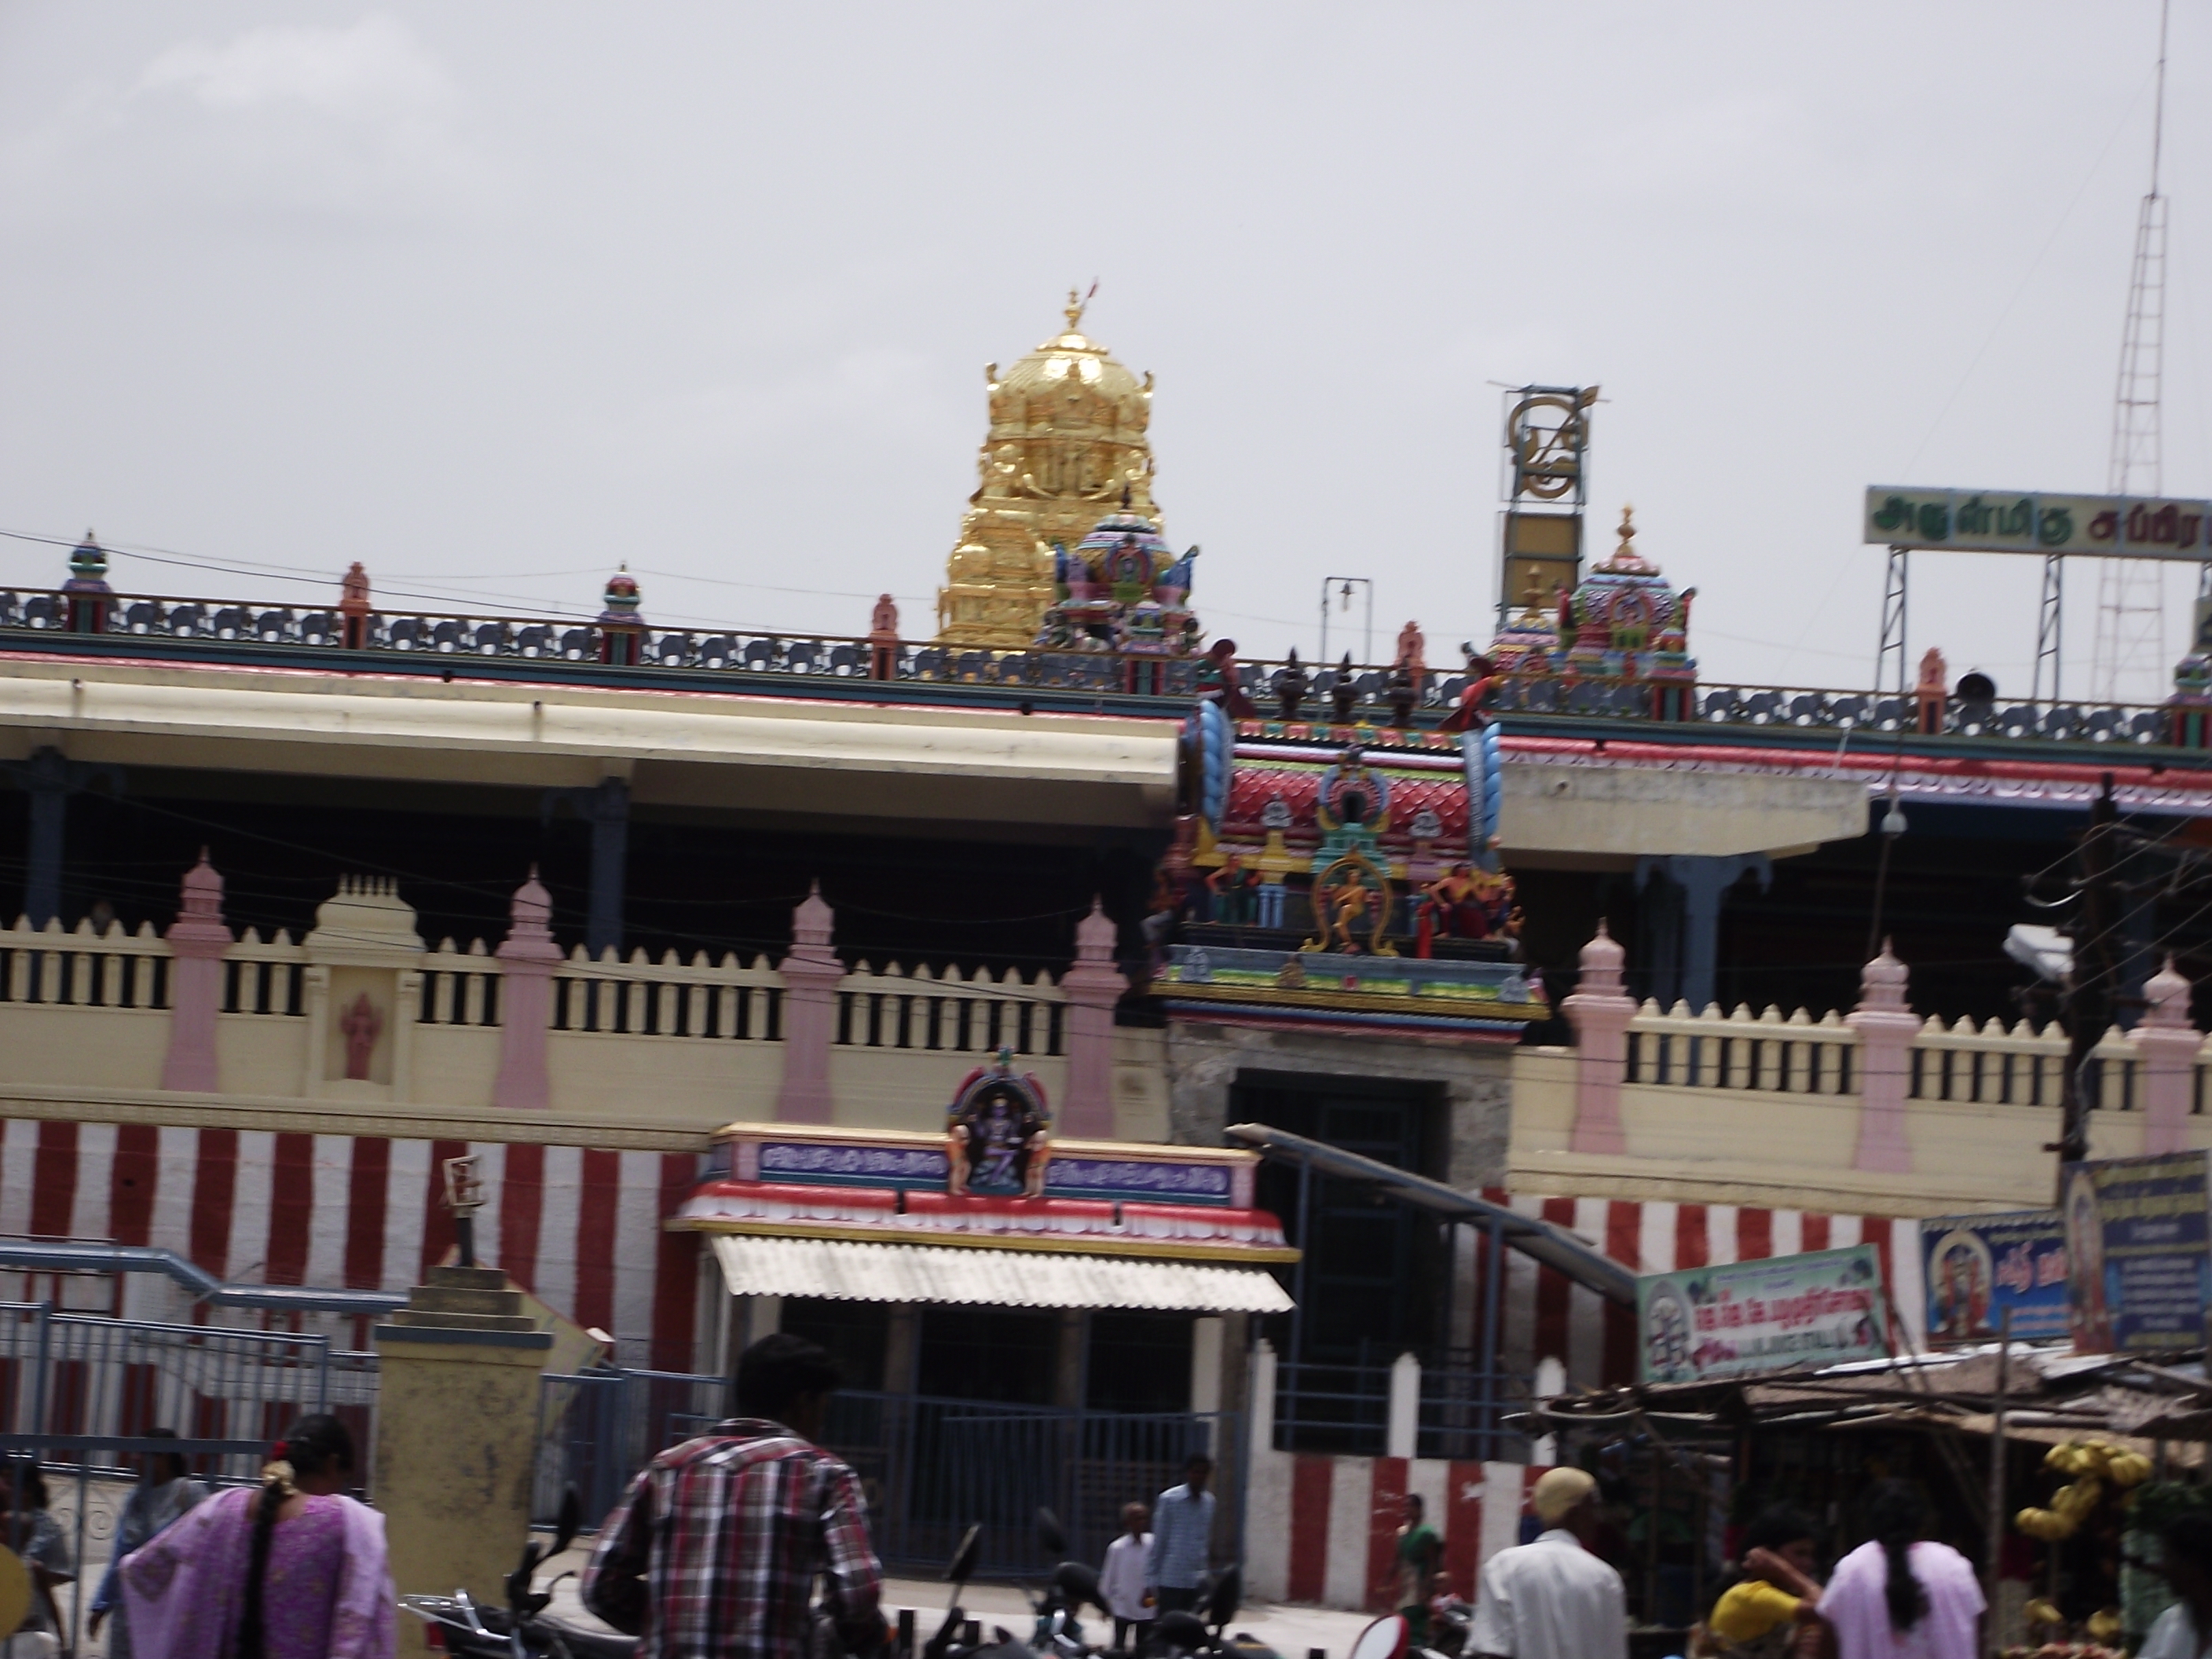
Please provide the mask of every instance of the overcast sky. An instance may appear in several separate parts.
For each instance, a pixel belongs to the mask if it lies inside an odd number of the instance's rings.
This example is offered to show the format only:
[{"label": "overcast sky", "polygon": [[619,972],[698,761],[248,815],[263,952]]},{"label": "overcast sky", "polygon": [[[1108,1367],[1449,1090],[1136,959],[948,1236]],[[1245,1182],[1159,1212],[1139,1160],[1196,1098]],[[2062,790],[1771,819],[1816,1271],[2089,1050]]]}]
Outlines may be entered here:
[{"label": "overcast sky", "polygon": [[[2156,3],[1357,5],[77,4],[0,3],[0,529],[165,550],[222,571],[118,557],[117,584],[140,592],[307,599],[358,558],[383,589],[447,607],[592,609],[604,574],[627,560],[653,618],[860,633],[882,588],[925,636],[985,423],[983,374],[1054,332],[1067,286],[1102,284],[1085,328],[1157,384],[1153,434],[1169,536],[1203,545],[1194,605],[1252,656],[1313,646],[1325,576],[1373,580],[1378,653],[1410,616],[1440,661],[1492,626],[1501,382],[1601,383],[1591,472],[1599,540],[1630,500],[1644,551],[1699,592],[1692,642],[1710,678],[1858,686],[1871,676],[1882,556],[1856,540],[1869,483],[2101,491],[2135,217],[2148,169]],[[2166,156],[2172,225],[2165,487],[2212,495],[2212,0],[2175,0]],[[1918,562],[1911,637],[2026,691],[2038,574],[2030,561],[1950,555]],[[2081,567],[2069,615],[2069,690],[2086,691],[2095,572]],[[52,585],[61,550],[0,540],[0,581]],[[2176,576],[2163,650],[2130,689],[2162,695],[2191,596]]]}]

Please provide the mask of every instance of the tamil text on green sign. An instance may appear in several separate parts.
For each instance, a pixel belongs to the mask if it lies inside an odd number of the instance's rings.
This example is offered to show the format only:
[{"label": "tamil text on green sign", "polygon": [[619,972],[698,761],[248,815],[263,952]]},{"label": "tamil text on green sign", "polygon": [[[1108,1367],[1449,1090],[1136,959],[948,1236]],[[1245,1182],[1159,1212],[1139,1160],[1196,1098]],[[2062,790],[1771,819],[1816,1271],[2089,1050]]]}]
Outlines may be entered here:
[{"label": "tamil text on green sign", "polygon": [[1887,1353],[1879,1255],[1874,1246],[1864,1245],[1639,1277],[1638,1283],[1640,1377],[1648,1382],[1690,1382],[1881,1358]]},{"label": "tamil text on green sign", "polygon": [[1872,486],[1866,493],[1863,533],[1865,542],[1913,549],[2112,556],[2198,560],[2212,559],[2212,502],[2197,500],[2066,495]]}]

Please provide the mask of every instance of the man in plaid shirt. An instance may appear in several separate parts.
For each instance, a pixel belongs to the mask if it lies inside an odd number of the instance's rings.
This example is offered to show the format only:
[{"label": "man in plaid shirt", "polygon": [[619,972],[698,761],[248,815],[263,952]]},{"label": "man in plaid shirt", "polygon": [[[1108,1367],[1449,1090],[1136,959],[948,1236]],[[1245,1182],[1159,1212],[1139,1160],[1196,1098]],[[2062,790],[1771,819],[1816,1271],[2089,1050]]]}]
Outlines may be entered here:
[{"label": "man in plaid shirt", "polygon": [[640,1659],[805,1659],[811,1650],[811,1594],[817,1575],[826,1576],[823,1604],[848,1651],[871,1654],[886,1635],[879,1612],[881,1569],[869,1541],[858,1478],[850,1468],[815,1444],[839,1376],[831,1357],[812,1343],[779,1333],[754,1344],[741,1356],[737,1376],[738,1418],[654,1457],[605,1522],[581,1585],[582,1601],[591,1611],[619,1630],[643,1636]]}]

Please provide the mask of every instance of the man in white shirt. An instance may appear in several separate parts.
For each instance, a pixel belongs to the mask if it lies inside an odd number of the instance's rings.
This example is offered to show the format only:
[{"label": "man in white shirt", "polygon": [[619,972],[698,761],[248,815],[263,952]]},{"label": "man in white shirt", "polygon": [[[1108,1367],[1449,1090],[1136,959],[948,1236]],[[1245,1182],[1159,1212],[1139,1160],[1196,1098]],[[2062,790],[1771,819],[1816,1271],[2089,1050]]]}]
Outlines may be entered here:
[{"label": "man in white shirt", "polygon": [[2212,1517],[2198,1510],[2177,1516],[2160,1529],[2161,1572],[2179,1598],[2151,1626],[2138,1659],[2199,1659],[2212,1649]]},{"label": "man in white shirt", "polygon": [[1583,1470],[1561,1467],[1541,1476],[1531,1494],[1531,1506],[1546,1528],[1533,1543],[1501,1551],[1483,1568],[1468,1648],[1482,1659],[1626,1659],[1628,1647],[1624,1585],[1619,1573],[1587,1547],[1599,1527],[1599,1507],[1595,1480]]}]

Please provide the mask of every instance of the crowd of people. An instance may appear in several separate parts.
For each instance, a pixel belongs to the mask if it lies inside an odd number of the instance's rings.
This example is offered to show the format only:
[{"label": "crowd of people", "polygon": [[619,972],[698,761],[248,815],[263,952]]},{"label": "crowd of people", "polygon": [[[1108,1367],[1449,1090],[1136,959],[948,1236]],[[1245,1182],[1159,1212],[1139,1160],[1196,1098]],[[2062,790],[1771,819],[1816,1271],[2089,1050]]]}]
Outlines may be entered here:
[{"label": "crowd of people", "polygon": [[[860,1480],[820,1443],[838,1369],[818,1346],[779,1334],[746,1350],[734,1379],[738,1416],[652,1459],[604,1523],[580,1584],[584,1605],[616,1629],[643,1636],[642,1659],[812,1659],[823,1620],[848,1654],[869,1656],[886,1649],[880,1565],[869,1538]],[[112,1561],[90,1606],[90,1632],[124,1659],[393,1659],[398,1633],[382,1516],[345,1494],[358,1473],[351,1435],[335,1417],[303,1417],[274,1449],[258,1485],[210,1494],[178,1455],[151,1453],[121,1514]],[[1787,1505],[1766,1509],[1747,1528],[1740,1561],[1711,1597],[1691,1639],[1693,1659],[1979,1659],[1986,1609],[1976,1571],[1955,1549],[1925,1537],[1930,1515],[1917,1487],[1886,1479],[1863,1495],[1864,1541],[1820,1579],[1819,1528]],[[1629,1629],[1624,1581],[1598,1551],[1606,1527],[1597,1480],[1579,1468],[1545,1473],[1530,1493],[1537,1535],[1485,1563],[1463,1650],[1474,1659],[1626,1659]],[[1199,1455],[1152,1504],[1127,1504],[1098,1578],[1116,1648],[1140,1651],[1156,1619],[1196,1606],[1211,1565],[1215,1517],[1212,1461]],[[64,1651],[57,1588],[75,1581],[76,1567],[36,1467],[14,1463],[0,1474],[0,1533],[28,1571],[32,1607],[1,1650],[12,1659],[47,1659]],[[2165,1571],[2179,1598],[2151,1630],[2137,1659],[2212,1659],[2212,1515],[2196,1510],[2169,1522],[2163,1535]],[[1443,1543],[1412,1495],[1395,1544],[1395,1593],[1418,1646],[1441,1575]]]}]

